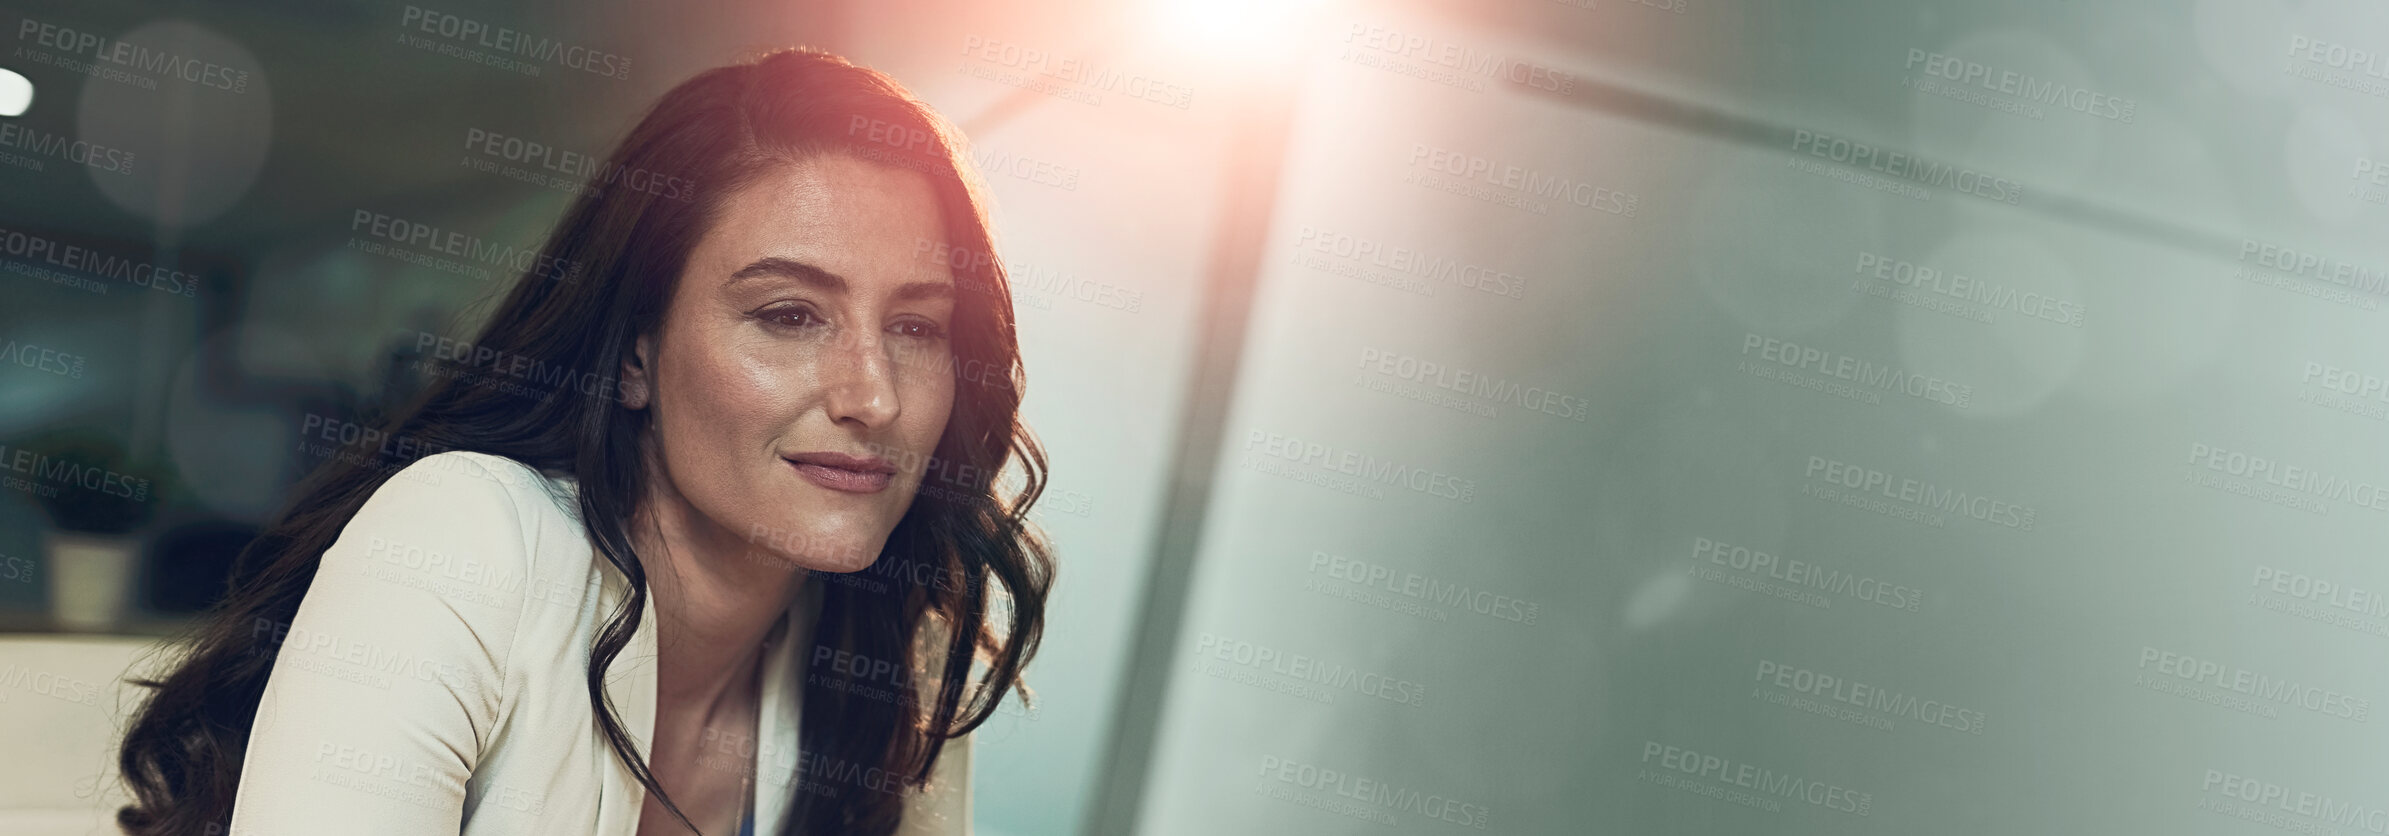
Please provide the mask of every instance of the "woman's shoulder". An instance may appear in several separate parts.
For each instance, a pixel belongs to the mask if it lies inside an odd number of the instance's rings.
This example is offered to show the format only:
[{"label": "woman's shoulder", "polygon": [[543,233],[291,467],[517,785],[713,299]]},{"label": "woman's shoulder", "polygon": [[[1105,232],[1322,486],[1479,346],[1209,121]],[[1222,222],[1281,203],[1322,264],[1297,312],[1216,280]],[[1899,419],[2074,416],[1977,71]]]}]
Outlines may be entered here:
[{"label": "woman's shoulder", "polygon": [[[504,457],[444,451],[382,476],[321,555],[304,596],[286,622],[262,617],[253,629],[258,646],[271,649],[273,666],[251,720],[234,811],[237,832],[315,832],[332,810],[352,811],[355,822],[389,832],[455,832],[459,812],[481,804],[476,772],[502,762],[498,743],[512,727],[543,733],[553,722],[514,723],[518,706],[549,706],[557,693],[571,693],[585,672],[570,649],[591,602],[586,540],[535,469]],[[325,783],[332,756],[377,766]],[[534,756],[514,756],[518,774],[529,774]],[[539,766],[552,773],[556,761],[550,753]]]},{"label": "woman's shoulder", "polygon": [[407,499],[457,505],[478,503],[507,506],[526,521],[536,517],[559,516],[578,521],[573,481],[569,477],[546,474],[528,464],[509,457],[472,451],[452,450],[421,457],[393,473],[375,492],[374,499],[393,493]]},{"label": "woman's shoulder", "polygon": [[520,460],[485,453],[450,450],[420,458],[396,472],[375,489],[348,524],[339,538],[361,548],[356,554],[389,569],[436,574],[481,594],[550,594],[582,587],[592,559],[581,527],[571,479],[547,475]]},{"label": "woman's shoulder", "polygon": [[436,488],[448,483],[448,477],[471,480],[501,489],[511,494],[526,495],[535,492],[552,492],[559,484],[569,485],[571,480],[545,474],[528,463],[506,456],[465,450],[449,450],[421,457],[395,472],[391,484],[408,483]]}]

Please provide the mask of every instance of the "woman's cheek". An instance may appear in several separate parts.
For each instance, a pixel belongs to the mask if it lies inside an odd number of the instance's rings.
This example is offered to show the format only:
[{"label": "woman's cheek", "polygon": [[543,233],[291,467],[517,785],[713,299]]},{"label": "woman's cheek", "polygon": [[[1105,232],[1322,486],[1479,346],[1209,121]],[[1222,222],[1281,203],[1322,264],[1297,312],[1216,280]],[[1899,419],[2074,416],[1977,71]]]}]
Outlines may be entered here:
[{"label": "woman's cheek", "polygon": [[942,434],[951,412],[955,396],[955,383],[952,376],[939,374],[920,374],[908,381],[905,390],[909,403],[919,405],[917,437],[912,440],[925,446],[933,446]]},{"label": "woman's cheek", "polygon": [[[819,353],[802,345],[780,346],[777,350],[763,350],[767,346],[758,346],[742,353],[729,367],[738,369],[737,376],[717,383],[725,388],[734,388],[769,402],[795,400],[817,387]],[[757,404],[741,404],[750,408]]]}]

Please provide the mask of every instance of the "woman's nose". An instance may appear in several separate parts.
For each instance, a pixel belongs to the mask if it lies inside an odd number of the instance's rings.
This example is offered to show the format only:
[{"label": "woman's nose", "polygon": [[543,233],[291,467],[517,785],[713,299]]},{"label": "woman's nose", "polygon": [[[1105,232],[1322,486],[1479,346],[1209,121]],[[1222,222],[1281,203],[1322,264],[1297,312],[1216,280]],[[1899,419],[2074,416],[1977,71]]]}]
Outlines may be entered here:
[{"label": "woman's nose", "polygon": [[865,429],[879,429],[893,421],[900,408],[894,377],[894,360],[886,353],[884,341],[870,335],[857,335],[839,341],[840,348],[823,378],[830,383],[824,402],[834,423],[853,423]]}]

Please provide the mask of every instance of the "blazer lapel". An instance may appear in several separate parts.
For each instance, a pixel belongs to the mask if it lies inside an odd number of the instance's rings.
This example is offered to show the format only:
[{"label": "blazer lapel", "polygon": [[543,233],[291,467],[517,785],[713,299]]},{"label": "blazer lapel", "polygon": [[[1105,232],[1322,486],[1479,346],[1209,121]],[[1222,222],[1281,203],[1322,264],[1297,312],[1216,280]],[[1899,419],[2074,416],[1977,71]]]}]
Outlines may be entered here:
[{"label": "blazer lapel", "polygon": [[822,596],[821,581],[807,577],[773,641],[778,643],[766,654],[759,733],[761,744],[756,747],[756,817],[758,834],[780,833],[801,779],[800,735],[802,715],[803,677],[809,668],[803,660],[809,650]]},{"label": "blazer lapel", "polygon": [[[640,623],[631,639],[607,671],[603,689],[640,758],[649,758],[655,718],[657,685],[656,618],[652,593],[645,602]],[[596,833],[606,836],[628,836],[635,835],[646,792],[596,729],[590,730],[601,736],[593,750],[598,758],[597,773],[605,777],[600,787]],[[628,596],[628,581],[608,565],[601,565],[606,595],[600,618]]]}]

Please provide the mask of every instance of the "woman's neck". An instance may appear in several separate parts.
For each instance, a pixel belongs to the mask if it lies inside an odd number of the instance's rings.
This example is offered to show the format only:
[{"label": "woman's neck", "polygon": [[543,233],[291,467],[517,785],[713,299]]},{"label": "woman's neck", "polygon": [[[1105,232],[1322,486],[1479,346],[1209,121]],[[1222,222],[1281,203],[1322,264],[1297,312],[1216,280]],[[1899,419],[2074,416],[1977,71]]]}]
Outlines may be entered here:
[{"label": "woman's neck", "polygon": [[736,686],[754,681],[754,667],[761,664],[761,643],[781,621],[805,579],[806,570],[781,560],[757,559],[749,543],[706,519],[668,486],[656,486],[632,531],[632,542],[646,570],[657,617],[659,703],[706,711],[725,703]]}]

